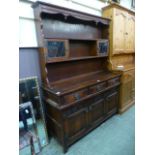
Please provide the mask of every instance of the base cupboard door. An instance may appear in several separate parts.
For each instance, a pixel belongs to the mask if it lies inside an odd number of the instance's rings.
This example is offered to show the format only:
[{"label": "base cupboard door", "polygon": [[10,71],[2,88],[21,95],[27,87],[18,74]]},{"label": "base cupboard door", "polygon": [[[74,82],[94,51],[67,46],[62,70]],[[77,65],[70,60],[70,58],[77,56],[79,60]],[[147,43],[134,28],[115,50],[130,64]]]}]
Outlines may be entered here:
[{"label": "base cupboard door", "polygon": [[87,120],[88,115],[87,117],[88,109],[86,108],[82,108],[74,112],[69,114],[70,115],[65,116],[65,117],[64,121],[66,138],[72,143],[72,141],[73,141],[79,138],[82,134],[87,129],[88,119]]},{"label": "base cupboard door", "polygon": [[99,96],[94,99],[94,103],[92,103],[89,107],[89,123],[93,126],[97,125],[98,124],[102,121],[104,120],[105,112],[105,100],[103,96]]},{"label": "base cupboard door", "polygon": [[134,70],[129,70],[131,71],[124,72],[122,78],[121,90],[120,88],[121,92],[120,101],[120,107],[122,110],[125,106],[130,105],[130,104],[134,99],[134,91],[135,79]]},{"label": "base cupboard door", "polygon": [[105,107],[106,113],[108,116],[113,114],[117,112],[118,106],[118,91],[116,90],[112,90],[114,91],[110,91],[106,94],[105,99]]}]

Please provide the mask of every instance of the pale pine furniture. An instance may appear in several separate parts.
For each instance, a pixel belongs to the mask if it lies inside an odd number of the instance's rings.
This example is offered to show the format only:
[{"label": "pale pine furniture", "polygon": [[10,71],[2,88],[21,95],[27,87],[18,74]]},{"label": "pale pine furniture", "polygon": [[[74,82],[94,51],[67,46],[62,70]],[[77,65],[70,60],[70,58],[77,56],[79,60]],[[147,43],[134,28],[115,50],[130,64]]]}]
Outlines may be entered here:
[{"label": "pale pine furniture", "polygon": [[120,113],[124,112],[127,109],[132,105],[134,104],[135,78],[135,26],[135,15],[134,11],[132,11],[121,6],[115,3],[112,3],[106,7],[103,8],[103,17],[107,17],[111,19],[110,27],[109,29],[110,49],[108,61],[108,66],[110,70],[114,71],[118,71],[118,70],[122,73],[121,82],[120,92],[119,111]]}]

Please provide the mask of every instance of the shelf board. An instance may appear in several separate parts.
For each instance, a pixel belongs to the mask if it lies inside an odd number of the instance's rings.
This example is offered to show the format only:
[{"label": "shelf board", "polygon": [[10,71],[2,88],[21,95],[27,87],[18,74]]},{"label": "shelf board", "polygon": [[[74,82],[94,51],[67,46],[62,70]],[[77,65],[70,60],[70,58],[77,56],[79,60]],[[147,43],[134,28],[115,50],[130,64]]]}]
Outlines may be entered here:
[{"label": "shelf board", "polygon": [[66,58],[52,58],[52,60],[50,60],[46,61],[46,64],[52,63],[63,62],[75,61],[80,60],[92,59],[99,58],[103,58],[108,56],[83,56],[85,57],[80,57],[72,58],[74,57]]},{"label": "shelf board", "polygon": [[62,40],[66,40],[73,41],[71,40],[75,41],[73,40],[78,40],[81,41],[79,40],[84,41],[93,41],[104,40],[106,38],[92,38],[94,39],[88,38],[64,38],[66,37],[62,38],[50,38],[47,37],[43,39],[53,39]]}]

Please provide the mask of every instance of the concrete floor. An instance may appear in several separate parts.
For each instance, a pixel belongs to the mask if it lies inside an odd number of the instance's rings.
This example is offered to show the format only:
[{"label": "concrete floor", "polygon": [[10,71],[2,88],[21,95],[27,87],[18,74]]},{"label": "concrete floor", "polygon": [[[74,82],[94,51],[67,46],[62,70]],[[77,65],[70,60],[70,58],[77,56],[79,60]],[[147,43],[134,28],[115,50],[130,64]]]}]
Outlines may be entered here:
[{"label": "concrete floor", "polygon": [[[135,153],[135,108],[133,105],[130,109],[121,115],[116,115],[109,119],[87,135],[78,141],[69,148],[67,153],[65,155],[134,155]],[[52,138],[49,144],[38,154],[41,155],[64,155],[63,151],[62,147],[58,144],[56,140]],[[29,155],[31,154],[26,151],[25,152],[21,152],[20,155]]]}]

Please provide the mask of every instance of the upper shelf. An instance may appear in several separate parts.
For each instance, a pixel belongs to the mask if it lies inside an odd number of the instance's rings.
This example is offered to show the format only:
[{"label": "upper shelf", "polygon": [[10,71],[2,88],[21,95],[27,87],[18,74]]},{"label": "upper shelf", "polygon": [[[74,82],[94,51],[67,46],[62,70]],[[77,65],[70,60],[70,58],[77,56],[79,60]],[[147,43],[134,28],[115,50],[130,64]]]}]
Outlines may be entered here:
[{"label": "upper shelf", "polygon": [[72,37],[69,38],[64,36],[63,38],[59,38],[55,37],[56,38],[51,38],[49,37],[48,39],[48,37],[44,39],[47,40],[53,39],[58,40],[63,40],[76,41],[99,41],[104,39],[100,38],[79,38],[81,37],[77,38],[79,39]]},{"label": "upper shelf", "polygon": [[60,62],[71,61],[88,59],[97,58],[101,58],[107,56],[108,56],[108,51],[109,43],[107,39],[95,40],[87,41],[89,40],[73,40],[47,39],[45,42],[45,48],[43,48],[43,52],[45,56],[46,60],[46,63],[51,63]]},{"label": "upper shelf", "polygon": [[47,60],[46,62],[47,64],[61,62],[67,62],[72,61],[83,60],[90,59],[103,58],[108,56],[86,56],[84,57],[80,57],[72,58],[74,57],[66,58],[60,58],[56,59],[56,58],[51,60]]}]

